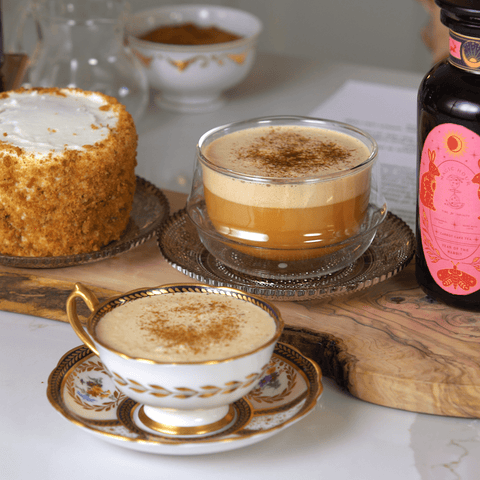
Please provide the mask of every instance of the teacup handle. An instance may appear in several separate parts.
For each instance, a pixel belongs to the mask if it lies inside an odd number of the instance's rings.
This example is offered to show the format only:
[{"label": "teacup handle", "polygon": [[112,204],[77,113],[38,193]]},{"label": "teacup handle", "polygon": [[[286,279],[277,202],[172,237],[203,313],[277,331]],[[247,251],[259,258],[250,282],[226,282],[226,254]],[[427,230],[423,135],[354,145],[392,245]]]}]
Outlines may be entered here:
[{"label": "teacup handle", "polygon": [[98,299],[96,297],[87,287],[80,283],[76,283],[74,289],[68,297],[66,306],[67,308],[67,317],[72,327],[77,335],[87,347],[89,347],[98,357],[99,354],[91,338],[82,325],[77,314],[76,298],[79,297],[83,299],[90,311],[94,311],[99,303]]}]

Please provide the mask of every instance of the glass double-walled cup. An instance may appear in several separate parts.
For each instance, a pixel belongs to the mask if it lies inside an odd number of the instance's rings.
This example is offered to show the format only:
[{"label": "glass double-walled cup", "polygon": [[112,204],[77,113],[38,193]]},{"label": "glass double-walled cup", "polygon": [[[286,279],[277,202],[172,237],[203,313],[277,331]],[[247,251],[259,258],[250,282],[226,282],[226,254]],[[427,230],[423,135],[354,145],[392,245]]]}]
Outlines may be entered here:
[{"label": "glass double-walled cup", "polygon": [[[218,127],[206,132],[197,144],[196,163],[192,188],[187,204],[188,215],[195,225],[200,239],[208,251],[220,262],[237,272],[269,279],[301,279],[331,274],[353,263],[367,250],[386,214],[386,204],[379,189],[375,166],[378,155],[378,145],[370,135],[348,124],[328,120],[290,116],[276,116],[259,118]],[[310,171],[308,167],[319,163],[315,157],[317,151],[327,151],[326,164],[332,157],[336,161],[342,152],[347,159],[353,151],[358,159],[339,162],[336,169],[315,167]],[[282,161],[290,168],[284,168],[269,149],[275,143],[281,146]],[[252,150],[260,160],[261,166],[252,170],[248,164]],[[314,140],[311,152],[308,137],[319,133],[321,140]],[[325,148],[319,150],[319,141]],[[248,140],[253,133],[255,140]]]}]

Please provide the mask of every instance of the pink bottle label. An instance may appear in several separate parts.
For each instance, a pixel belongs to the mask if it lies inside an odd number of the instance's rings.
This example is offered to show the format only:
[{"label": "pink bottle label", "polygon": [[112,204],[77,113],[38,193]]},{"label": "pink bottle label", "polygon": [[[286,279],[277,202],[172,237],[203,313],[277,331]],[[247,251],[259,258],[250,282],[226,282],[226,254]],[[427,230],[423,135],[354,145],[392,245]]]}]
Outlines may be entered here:
[{"label": "pink bottle label", "polygon": [[456,295],[468,295],[480,289],[480,136],[465,127],[453,124],[442,124],[433,129],[428,135],[423,147],[419,172],[419,203],[418,203],[422,245],[428,267],[436,283],[447,292]]}]

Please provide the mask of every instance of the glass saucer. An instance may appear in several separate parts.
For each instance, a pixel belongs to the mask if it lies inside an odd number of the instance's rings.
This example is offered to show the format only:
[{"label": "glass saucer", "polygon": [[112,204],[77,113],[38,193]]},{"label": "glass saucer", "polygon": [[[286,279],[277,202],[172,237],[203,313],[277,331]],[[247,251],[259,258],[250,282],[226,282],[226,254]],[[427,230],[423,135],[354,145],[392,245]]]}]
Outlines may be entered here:
[{"label": "glass saucer", "polygon": [[200,241],[195,225],[191,221],[185,209],[183,209],[171,216],[157,233],[157,243],[164,258],[176,269],[194,279],[215,286],[226,286],[236,288],[251,294],[278,301],[300,301],[309,300],[358,291],[384,281],[398,273],[406,267],[413,257],[414,251],[414,235],[409,226],[398,217],[389,212],[377,231],[375,238],[366,252],[357,260],[347,267],[332,274],[319,277],[299,280],[271,280],[250,276],[227,267],[211,255]]},{"label": "glass saucer", "polygon": [[61,358],[57,366],[49,376],[47,396],[53,407],[68,420],[88,432],[111,443],[127,448],[150,453],[176,455],[191,455],[212,453],[240,448],[266,439],[299,421],[312,411],[323,391],[321,371],[316,363],[303,356],[297,349],[278,342],[264,377],[255,390],[234,404],[235,416],[232,424],[222,431],[191,437],[163,434],[150,430],[138,418],[142,406],[120,393],[99,358],[83,345],[71,350]]},{"label": "glass saucer", "polygon": [[24,268],[38,268],[49,269],[73,266],[102,260],[137,247],[152,237],[157,229],[168,219],[170,207],[167,198],[157,187],[137,175],[136,180],[136,187],[130,219],[126,229],[119,240],[110,243],[96,252],[68,256],[46,257],[27,257],[0,255],[0,264],[11,267]]}]

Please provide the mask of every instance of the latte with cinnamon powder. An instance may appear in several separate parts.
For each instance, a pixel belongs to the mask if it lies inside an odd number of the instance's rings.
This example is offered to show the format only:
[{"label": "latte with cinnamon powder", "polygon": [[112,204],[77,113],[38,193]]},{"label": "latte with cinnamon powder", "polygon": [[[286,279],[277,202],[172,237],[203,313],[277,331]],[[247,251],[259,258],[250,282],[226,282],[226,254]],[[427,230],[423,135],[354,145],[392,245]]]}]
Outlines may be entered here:
[{"label": "latte with cinnamon powder", "polygon": [[273,317],[266,311],[254,304],[231,296],[193,292],[178,292],[139,298],[119,306],[104,315],[96,326],[95,331],[97,339],[109,348],[132,357],[141,358],[162,362],[199,362],[220,360],[251,352],[269,342],[276,334],[277,326]]},{"label": "latte with cinnamon powder", "polygon": [[369,202],[371,163],[366,169],[360,166],[369,159],[370,152],[367,146],[357,138],[340,132],[321,128],[291,125],[257,127],[236,131],[217,138],[202,148],[202,154],[209,161],[202,164],[205,201],[209,217],[217,231],[241,244],[260,248],[238,247],[241,251],[257,257],[281,261],[313,258],[330,252],[324,248],[342,241],[358,233],[365,217]]}]

